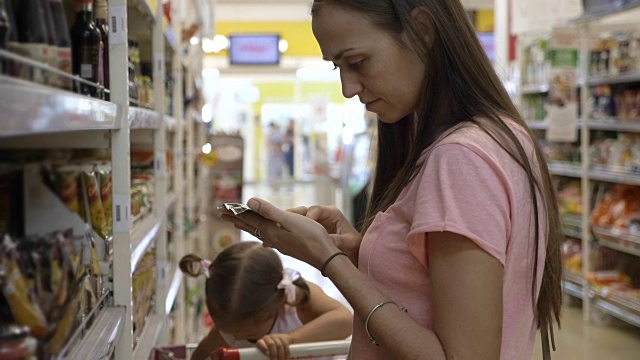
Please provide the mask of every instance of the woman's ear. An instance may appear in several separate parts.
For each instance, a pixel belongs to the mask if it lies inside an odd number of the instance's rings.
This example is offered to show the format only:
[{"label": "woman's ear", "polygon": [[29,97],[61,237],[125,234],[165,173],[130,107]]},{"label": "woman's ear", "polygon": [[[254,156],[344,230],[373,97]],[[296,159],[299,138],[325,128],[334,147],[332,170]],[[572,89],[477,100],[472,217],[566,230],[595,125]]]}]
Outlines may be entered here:
[{"label": "woman's ear", "polygon": [[431,11],[425,6],[420,6],[413,9],[411,15],[411,19],[417,31],[419,36],[423,37],[428,49],[430,50],[435,42],[435,38],[437,29]]}]

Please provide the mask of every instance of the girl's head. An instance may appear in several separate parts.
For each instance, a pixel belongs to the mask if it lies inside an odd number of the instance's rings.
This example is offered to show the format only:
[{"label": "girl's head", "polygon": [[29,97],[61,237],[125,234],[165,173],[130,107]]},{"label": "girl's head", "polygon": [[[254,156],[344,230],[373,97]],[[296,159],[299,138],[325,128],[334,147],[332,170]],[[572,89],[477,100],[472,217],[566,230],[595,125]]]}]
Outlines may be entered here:
[{"label": "girl's head", "polygon": [[562,236],[553,189],[541,149],[534,143],[538,165],[531,160],[513,131],[503,118],[510,118],[526,130],[526,125],[508,95],[481,45],[464,9],[459,0],[314,0],[312,8],[312,27],[325,59],[334,62],[340,71],[343,94],[347,97],[358,96],[368,109],[378,115],[378,152],[373,190],[363,230],[367,229],[376,214],[387,209],[421,168],[417,164],[423,151],[448,129],[462,122],[474,123],[495,140],[527,173],[537,229],[539,222],[537,209],[541,207],[546,210],[548,228],[546,249],[535,244],[534,260],[539,251],[546,251],[547,259],[544,270],[533,267],[533,279],[537,278],[538,271],[544,271],[542,287],[537,298],[536,282],[532,281],[532,300],[536,305],[536,315],[541,326],[546,326],[559,316],[562,296],[560,286],[561,273],[560,246]]},{"label": "girl's head", "polygon": [[[286,286],[281,285],[285,272],[280,259],[273,249],[264,248],[259,242],[240,242],[232,245],[219,254],[207,269],[208,264],[196,255],[187,255],[180,260],[180,268],[186,274],[196,277],[200,275],[206,275],[206,302],[208,310],[218,329],[235,337],[240,340],[257,340],[270,332],[281,306],[287,302],[296,306],[295,300],[287,299]],[[302,290],[303,296],[301,302],[308,300],[309,288],[301,277],[293,281],[294,286]]]}]

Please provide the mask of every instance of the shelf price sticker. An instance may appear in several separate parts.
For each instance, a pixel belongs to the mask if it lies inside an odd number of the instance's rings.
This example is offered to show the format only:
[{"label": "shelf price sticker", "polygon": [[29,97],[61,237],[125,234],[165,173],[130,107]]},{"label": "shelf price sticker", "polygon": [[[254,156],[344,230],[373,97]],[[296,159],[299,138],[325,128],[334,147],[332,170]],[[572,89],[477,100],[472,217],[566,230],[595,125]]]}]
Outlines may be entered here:
[{"label": "shelf price sticker", "polygon": [[109,44],[127,44],[127,34],[126,29],[127,25],[126,18],[126,9],[124,5],[114,5],[109,7],[109,17],[110,21],[109,28],[110,32],[109,37]]},{"label": "shelf price sticker", "polygon": [[155,162],[155,174],[156,178],[161,179],[167,178],[166,177],[166,170],[167,166],[166,155],[162,153],[157,155],[156,154],[154,164]]},{"label": "shelf price sticker", "polygon": [[113,228],[114,234],[129,234],[131,229],[130,202],[130,194],[113,194]]}]

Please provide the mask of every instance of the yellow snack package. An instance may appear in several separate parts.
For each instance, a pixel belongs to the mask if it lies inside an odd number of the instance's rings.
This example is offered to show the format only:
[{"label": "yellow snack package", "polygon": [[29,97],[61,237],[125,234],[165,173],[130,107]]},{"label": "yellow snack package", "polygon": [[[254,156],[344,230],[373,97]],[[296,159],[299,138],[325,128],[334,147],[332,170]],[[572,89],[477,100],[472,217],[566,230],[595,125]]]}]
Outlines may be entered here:
[{"label": "yellow snack package", "polygon": [[96,177],[94,172],[86,172],[82,174],[86,195],[86,204],[88,207],[91,224],[93,228],[100,236],[105,237],[107,236],[106,227],[106,221],[98,184]]}]

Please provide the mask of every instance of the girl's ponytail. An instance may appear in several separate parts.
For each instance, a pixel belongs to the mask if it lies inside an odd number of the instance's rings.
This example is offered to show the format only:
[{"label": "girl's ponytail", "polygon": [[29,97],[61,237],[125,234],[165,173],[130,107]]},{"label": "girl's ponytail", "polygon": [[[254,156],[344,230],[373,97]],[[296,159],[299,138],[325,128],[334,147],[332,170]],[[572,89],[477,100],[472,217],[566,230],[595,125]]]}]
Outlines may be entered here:
[{"label": "girl's ponytail", "polygon": [[179,266],[183,273],[192,277],[198,277],[203,274],[208,277],[208,268],[211,262],[207,260],[203,259],[198,256],[194,254],[185,255],[180,261]]}]

